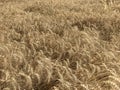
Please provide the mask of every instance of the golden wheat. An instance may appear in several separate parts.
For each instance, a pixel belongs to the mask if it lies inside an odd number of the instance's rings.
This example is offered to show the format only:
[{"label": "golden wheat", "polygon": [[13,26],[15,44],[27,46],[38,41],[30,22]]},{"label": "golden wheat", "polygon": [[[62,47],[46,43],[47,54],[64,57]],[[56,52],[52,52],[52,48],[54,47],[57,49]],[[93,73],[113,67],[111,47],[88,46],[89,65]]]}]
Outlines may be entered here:
[{"label": "golden wheat", "polygon": [[120,0],[91,0],[87,1],[83,0],[20,0],[0,0],[0,90],[120,90],[120,78],[119,76],[120,72],[119,68],[120,68],[120,32]]}]

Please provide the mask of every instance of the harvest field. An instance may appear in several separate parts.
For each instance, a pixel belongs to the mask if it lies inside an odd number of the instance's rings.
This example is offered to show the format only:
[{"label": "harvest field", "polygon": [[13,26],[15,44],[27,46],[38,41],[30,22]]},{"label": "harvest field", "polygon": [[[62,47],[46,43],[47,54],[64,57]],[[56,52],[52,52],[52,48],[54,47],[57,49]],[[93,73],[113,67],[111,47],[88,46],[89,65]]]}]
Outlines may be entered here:
[{"label": "harvest field", "polygon": [[0,90],[120,90],[120,0],[116,0],[112,3],[110,3],[110,0],[0,0]]}]

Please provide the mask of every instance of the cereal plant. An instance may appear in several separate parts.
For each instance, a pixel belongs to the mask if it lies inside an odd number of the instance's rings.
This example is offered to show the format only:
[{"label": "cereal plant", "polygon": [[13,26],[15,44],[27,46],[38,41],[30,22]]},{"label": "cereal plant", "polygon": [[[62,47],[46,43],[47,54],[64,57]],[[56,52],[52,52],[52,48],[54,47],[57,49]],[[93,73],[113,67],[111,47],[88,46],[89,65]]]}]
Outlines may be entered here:
[{"label": "cereal plant", "polygon": [[120,0],[0,0],[0,90],[120,90]]}]

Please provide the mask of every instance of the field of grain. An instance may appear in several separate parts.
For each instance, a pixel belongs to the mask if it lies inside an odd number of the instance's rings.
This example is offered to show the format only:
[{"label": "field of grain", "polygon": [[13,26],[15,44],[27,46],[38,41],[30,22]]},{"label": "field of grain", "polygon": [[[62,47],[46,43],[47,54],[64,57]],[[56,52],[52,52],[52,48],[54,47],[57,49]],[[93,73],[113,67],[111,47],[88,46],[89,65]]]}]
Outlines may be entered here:
[{"label": "field of grain", "polygon": [[115,0],[111,5],[110,0],[0,0],[0,90],[120,90],[120,0]]}]

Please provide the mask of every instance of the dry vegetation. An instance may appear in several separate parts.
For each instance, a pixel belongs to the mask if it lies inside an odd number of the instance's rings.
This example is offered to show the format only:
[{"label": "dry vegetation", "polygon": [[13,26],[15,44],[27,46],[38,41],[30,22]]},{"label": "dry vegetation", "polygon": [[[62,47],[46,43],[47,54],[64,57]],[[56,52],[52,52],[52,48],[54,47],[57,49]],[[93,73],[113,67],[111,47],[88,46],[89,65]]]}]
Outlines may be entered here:
[{"label": "dry vegetation", "polygon": [[99,0],[0,0],[0,90],[120,90],[120,1],[118,0],[115,1],[114,5],[108,5],[107,8],[104,8],[104,4]]}]

